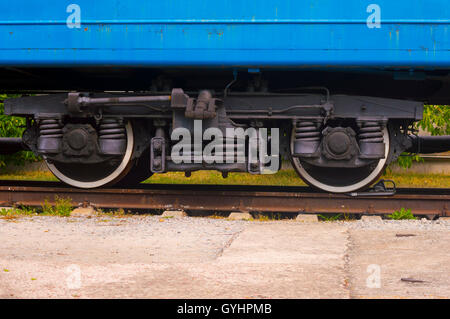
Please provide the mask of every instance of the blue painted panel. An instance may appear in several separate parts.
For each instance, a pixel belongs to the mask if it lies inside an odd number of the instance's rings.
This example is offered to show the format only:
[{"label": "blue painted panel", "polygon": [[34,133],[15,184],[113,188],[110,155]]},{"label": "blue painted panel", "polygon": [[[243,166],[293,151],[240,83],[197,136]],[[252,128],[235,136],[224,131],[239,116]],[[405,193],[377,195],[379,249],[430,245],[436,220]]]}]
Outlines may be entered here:
[{"label": "blue painted panel", "polygon": [[[95,0],[47,1],[24,0],[7,1],[0,0],[0,65],[19,66],[85,66],[89,65],[148,66],[270,67],[308,68],[315,67],[381,67],[450,68],[450,9],[449,0],[348,0],[344,1],[328,0],[257,0],[253,1],[233,0],[214,1],[200,0]],[[66,10],[69,4],[77,4],[81,10],[81,23],[79,28],[68,28],[66,21],[70,14]],[[372,13],[367,11],[368,5],[375,3],[380,7],[381,19],[380,28],[369,28],[366,21]]]}]

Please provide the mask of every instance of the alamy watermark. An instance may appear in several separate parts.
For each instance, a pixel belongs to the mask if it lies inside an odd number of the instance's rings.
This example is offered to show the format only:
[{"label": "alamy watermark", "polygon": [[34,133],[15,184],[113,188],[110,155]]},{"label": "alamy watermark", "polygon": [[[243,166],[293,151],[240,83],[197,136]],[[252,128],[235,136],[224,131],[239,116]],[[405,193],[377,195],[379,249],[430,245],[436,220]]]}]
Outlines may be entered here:
[{"label": "alamy watermark", "polygon": [[66,267],[65,271],[67,275],[66,280],[66,284],[68,289],[80,289],[82,284],[81,281],[81,270],[79,266],[75,264],[73,264]]},{"label": "alamy watermark", "polygon": [[[248,128],[225,128],[225,135],[221,129],[214,127],[210,127],[203,131],[201,120],[194,120],[193,137],[189,129],[182,127],[175,128],[171,134],[171,141],[179,141],[171,148],[171,160],[177,164],[203,163],[204,162],[210,164],[214,163],[221,164],[242,163],[259,164],[264,168],[260,173],[267,174],[272,174],[277,172],[279,168],[279,128]],[[204,141],[211,141],[203,147]],[[270,155],[267,149],[270,143]]]},{"label": "alamy watermark", "polygon": [[[367,18],[366,23],[368,28],[372,29],[375,28],[381,28],[381,9],[380,5],[376,4],[369,4],[366,9],[366,12],[370,14]],[[66,8],[66,12],[71,14],[67,18],[66,23],[68,28],[72,29],[75,28],[81,28],[81,7],[77,4],[69,4]]]},{"label": "alamy watermark", "polygon": [[366,21],[367,27],[371,29],[376,28],[381,28],[381,7],[377,4],[371,4],[367,7],[366,12],[370,14]]},{"label": "alamy watermark", "polygon": [[376,264],[371,264],[367,266],[366,272],[370,274],[366,279],[366,286],[369,288],[381,288],[381,266]]},{"label": "alamy watermark", "polygon": [[67,6],[66,11],[66,12],[71,14],[67,17],[66,23],[67,27],[71,29],[76,28],[81,28],[81,9],[79,5],[77,4],[71,4]]}]

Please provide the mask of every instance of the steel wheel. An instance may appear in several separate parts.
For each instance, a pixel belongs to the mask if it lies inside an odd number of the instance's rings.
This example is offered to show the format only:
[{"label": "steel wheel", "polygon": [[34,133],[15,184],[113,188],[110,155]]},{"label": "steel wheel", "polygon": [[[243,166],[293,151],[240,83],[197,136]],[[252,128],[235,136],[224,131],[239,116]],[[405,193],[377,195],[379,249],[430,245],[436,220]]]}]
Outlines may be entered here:
[{"label": "steel wheel", "polygon": [[[368,187],[378,179],[385,169],[390,149],[389,136],[389,132],[387,128],[383,128],[383,135],[385,146],[385,158],[380,160],[376,163],[365,167],[355,168],[328,168],[313,166],[295,157],[290,157],[294,168],[302,179],[309,185],[328,192],[339,193],[344,193],[357,191]],[[292,133],[290,146],[292,151],[294,143],[295,132]]]},{"label": "steel wheel", "polygon": [[150,148],[148,148],[140,157],[135,160],[131,168],[125,177],[121,179],[118,183],[118,185],[123,186],[135,186],[144,181],[153,175],[150,169]]},{"label": "steel wheel", "polygon": [[125,153],[121,160],[116,164],[111,165],[110,162],[95,164],[86,164],[72,163],[68,164],[60,163],[47,163],[49,170],[59,179],[63,182],[69,185],[80,188],[95,188],[114,184],[124,177],[130,169],[133,163],[132,156],[134,145],[134,139],[133,130],[131,124],[128,122],[126,126],[127,144]]}]

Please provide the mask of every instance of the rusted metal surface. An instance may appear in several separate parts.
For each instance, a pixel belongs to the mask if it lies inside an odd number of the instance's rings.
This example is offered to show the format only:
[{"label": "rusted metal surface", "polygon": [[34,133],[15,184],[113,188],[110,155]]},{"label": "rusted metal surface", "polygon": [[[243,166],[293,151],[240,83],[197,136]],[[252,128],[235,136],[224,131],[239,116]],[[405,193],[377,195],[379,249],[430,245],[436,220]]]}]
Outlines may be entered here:
[{"label": "rusted metal surface", "polygon": [[137,189],[121,189],[115,188],[105,189],[85,190],[65,187],[57,183],[12,184],[10,187],[4,183],[0,186],[0,206],[18,205],[39,206],[47,199],[50,203],[54,202],[55,196],[71,198],[74,205],[92,205],[96,207],[111,208],[146,209],[179,209],[201,211],[241,211],[245,212],[314,213],[352,213],[375,214],[388,214],[403,208],[410,208],[414,214],[450,216],[450,190],[416,190],[409,192],[403,189],[394,196],[384,197],[350,197],[345,195],[311,192],[309,188],[299,187],[252,187],[230,186],[190,185],[144,185]]}]

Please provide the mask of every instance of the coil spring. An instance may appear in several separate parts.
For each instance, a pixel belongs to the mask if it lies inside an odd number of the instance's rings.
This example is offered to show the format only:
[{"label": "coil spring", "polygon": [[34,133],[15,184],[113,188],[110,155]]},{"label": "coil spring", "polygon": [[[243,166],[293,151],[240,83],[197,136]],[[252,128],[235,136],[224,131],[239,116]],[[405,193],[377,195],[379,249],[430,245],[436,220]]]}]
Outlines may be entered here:
[{"label": "coil spring", "polygon": [[295,139],[297,140],[301,140],[316,141],[320,140],[320,131],[314,122],[308,121],[300,121],[296,123],[295,134]]},{"label": "coil spring", "polygon": [[103,119],[99,127],[99,138],[102,139],[125,139],[126,135],[125,127],[123,123],[118,120],[114,119]]},{"label": "coil spring", "polygon": [[382,127],[379,123],[375,122],[364,122],[361,127],[359,131],[359,135],[358,136],[360,141],[362,141],[370,143],[383,143],[384,140],[382,131]]},{"label": "coil spring", "polygon": [[50,137],[62,137],[63,133],[62,130],[62,126],[59,121],[60,120],[54,119],[44,119],[46,120],[41,120],[39,123],[39,133],[41,136]]}]

